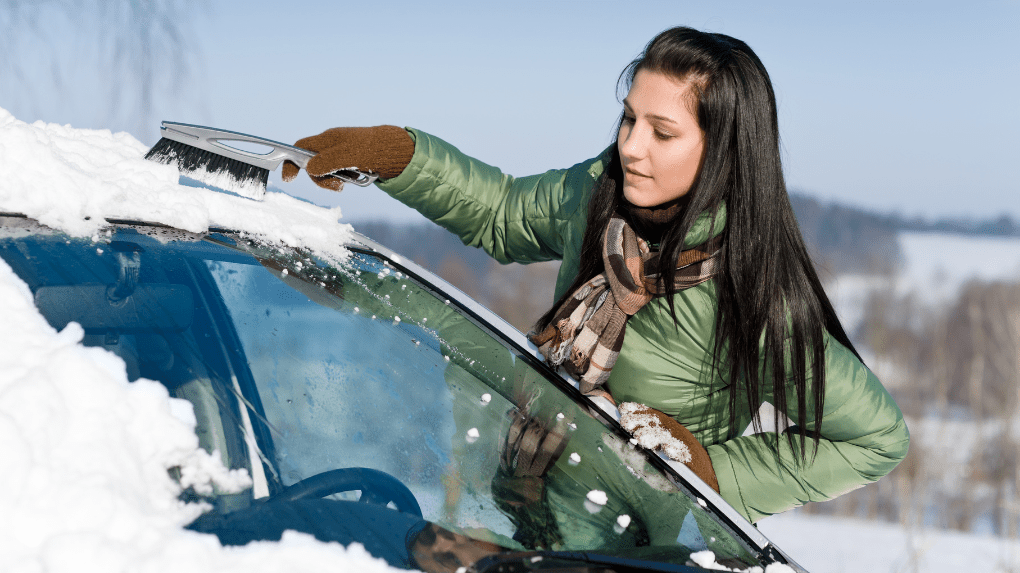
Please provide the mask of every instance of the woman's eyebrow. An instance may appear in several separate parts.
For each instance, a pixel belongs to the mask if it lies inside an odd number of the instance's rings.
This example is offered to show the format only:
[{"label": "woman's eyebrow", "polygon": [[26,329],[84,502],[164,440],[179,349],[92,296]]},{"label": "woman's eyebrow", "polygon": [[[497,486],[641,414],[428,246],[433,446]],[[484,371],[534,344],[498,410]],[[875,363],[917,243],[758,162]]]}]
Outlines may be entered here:
[{"label": "woman's eyebrow", "polygon": [[[673,119],[668,117],[655,114],[642,114],[648,118],[670,123],[675,125],[679,125],[679,123]],[[623,100],[623,104],[626,110],[632,113],[634,113],[632,108],[626,98]]]}]

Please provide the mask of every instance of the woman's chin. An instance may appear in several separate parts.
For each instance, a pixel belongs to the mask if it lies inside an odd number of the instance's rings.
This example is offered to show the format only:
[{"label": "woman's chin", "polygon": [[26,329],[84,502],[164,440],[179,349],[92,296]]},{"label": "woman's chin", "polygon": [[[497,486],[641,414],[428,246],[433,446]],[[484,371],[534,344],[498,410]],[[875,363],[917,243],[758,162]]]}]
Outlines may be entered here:
[{"label": "woman's chin", "polygon": [[624,183],[623,190],[623,197],[631,204],[638,207],[653,207],[664,202],[656,195],[643,191],[635,186]]}]

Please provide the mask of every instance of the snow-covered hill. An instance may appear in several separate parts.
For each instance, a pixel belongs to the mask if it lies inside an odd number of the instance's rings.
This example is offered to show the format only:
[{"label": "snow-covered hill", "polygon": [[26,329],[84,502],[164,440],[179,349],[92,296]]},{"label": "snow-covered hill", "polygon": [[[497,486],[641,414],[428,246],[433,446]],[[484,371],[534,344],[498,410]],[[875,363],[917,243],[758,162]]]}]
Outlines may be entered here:
[{"label": "snow-covered hill", "polygon": [[793,513],[767,518],[758,524],[763,533],[785,550],[801,565],[813,573],[1005,573],[1017,571],[1020,566],[1020,541],[1009,541],[994,537],[970,535],[963,533],[909,528],[897,525],[856,520],[809,516]]},{"label": "snow-covered hill", "polygon": [[832,277],[825,287],[848,333],[855,331],[863,317],[863,306],[870,293],[877,291],[890,292],[898,298],[912,296],[917,304],[930,308],[936,308],[953,301],[967,282],[971,280],[1020,282],[1020,237],[991,237],[936,233],[900,232],[898,239],[903,262],[896,273],[889,276],[845,274]]}]

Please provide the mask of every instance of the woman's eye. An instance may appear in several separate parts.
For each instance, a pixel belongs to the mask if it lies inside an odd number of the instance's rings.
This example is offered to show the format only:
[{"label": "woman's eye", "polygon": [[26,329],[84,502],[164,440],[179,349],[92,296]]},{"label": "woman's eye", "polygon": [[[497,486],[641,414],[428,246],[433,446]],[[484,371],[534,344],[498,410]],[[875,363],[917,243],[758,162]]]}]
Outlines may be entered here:
[{"label": "woman's eye", "polygon": [[623,118],[623,123],[629,124],[633,124],[635,120],[634,116],[624,115]]},{"label": "woman's eye", "polygon": [[660,140],[664,140],[663,141],[671,139],[675,137],[674,135],[663,132],[656,130],[655,131],[655,137]]}]

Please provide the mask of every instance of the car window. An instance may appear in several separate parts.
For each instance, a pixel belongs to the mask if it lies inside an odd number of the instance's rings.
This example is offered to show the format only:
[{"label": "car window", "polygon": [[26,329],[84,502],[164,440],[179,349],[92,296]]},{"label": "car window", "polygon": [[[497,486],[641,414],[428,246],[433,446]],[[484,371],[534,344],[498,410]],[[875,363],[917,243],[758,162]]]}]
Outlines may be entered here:
[{"label": "car window", "polygon": [[[201,446],[220,455],[228,466],[248,468],[256,484],[250,492],[210,497],[221,528],[230,526],[229,516],[263,509],[300,486],[337,506],[365,499],[368,483],[352,488],[350,468],[365,468],[367,478],[410,491],[412,503],[393,490],[373,493],[394,509],[414,515],[413,504],[425,520],[451,532],[513,550],[578,550],[686,564],[693,552],[711,548],[719,562],[745,567],[758,564],[748,547],[708,513],[698,499],[679,491],[639,450],[595,418],[528,355],[502,339],[437,288],[410,275],[407,269],[367,250],[355,250],[348,261],[332,267],[308,254],[226,234],[153,238],[153,229],[123,226],[96,241],[41,234],[0,239],[0,254],[31,287],[43,313],[57,329],[72,319],[86,324],[86,344],[104,347],[124,357],[130,376],[160,380],[175,395],[194,404]],[[118,295],[140,308],[131,313],[116,307]]]}]

